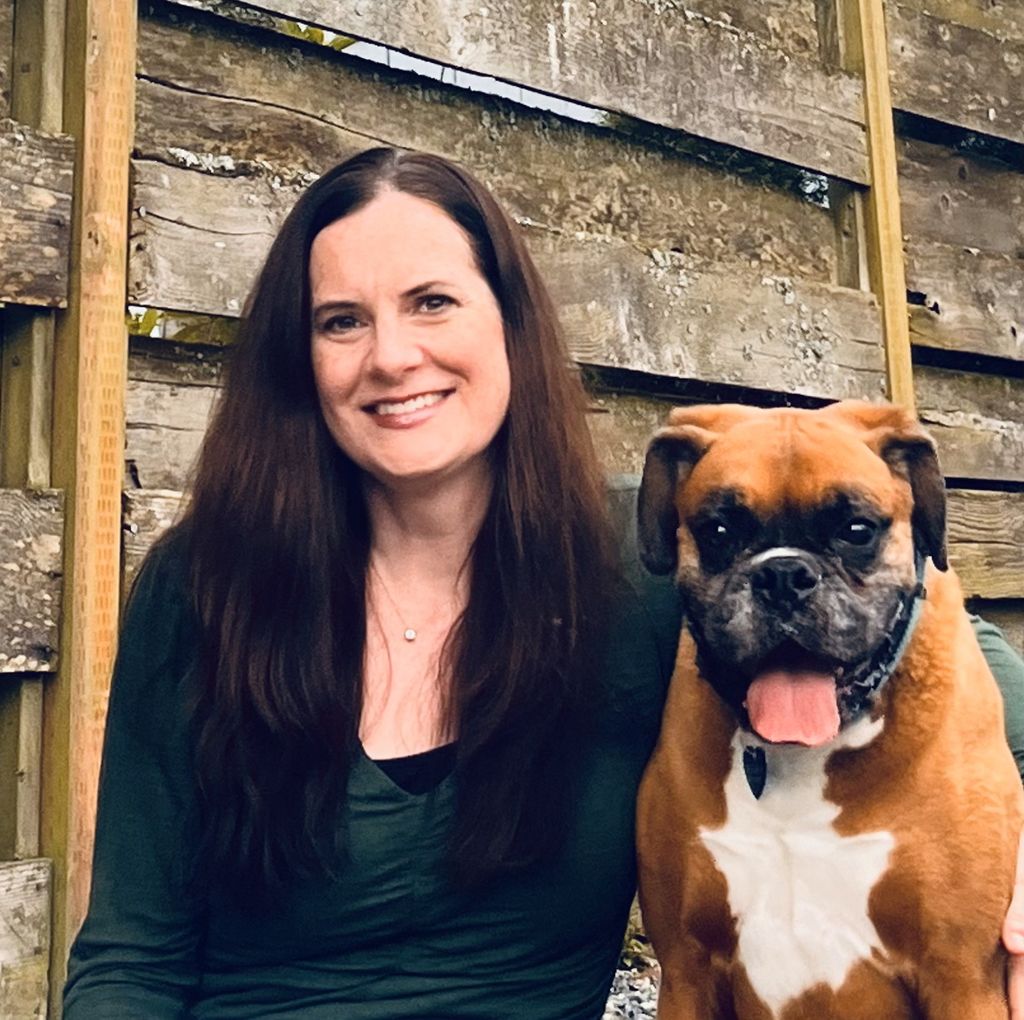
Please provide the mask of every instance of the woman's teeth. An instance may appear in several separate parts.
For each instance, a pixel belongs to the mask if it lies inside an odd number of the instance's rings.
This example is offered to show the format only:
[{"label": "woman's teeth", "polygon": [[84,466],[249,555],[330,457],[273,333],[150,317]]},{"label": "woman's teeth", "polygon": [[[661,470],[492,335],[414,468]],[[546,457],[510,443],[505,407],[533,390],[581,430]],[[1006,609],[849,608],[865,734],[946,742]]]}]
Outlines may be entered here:
[{"label": "woman's teeth", "polygon": [[374,405],[374,413],[381,415],[393,415],[406,414],[423,408],[432,406],[440,402],[445,395],[441,392],[424,394],[399,403],[380,402]]}]

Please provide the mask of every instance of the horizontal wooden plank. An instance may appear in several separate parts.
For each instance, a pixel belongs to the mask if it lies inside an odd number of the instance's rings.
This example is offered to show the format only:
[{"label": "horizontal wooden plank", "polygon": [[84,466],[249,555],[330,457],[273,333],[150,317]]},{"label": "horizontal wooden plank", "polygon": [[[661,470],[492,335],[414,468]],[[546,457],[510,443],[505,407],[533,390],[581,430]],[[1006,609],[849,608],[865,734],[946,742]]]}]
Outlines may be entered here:
[{"label": "horizontal wooden plank", "polygon": [[722,274],[691,264],[685,257],[662,252],[647,257],[624,243],[567,241],[555,235],[531,237],[531,247],[556,299],[572,356],[581,363],[640,371],[662,377],[732,384],[819,397],[880,396],[883,391],[883,360],[877,307],[872,297],[857,291],[763,274]]},{"label": "horizontal wooden plank", "polygon": [[[612,238],[578,237],[529,226],[524,230],[561,311],[573,356],[581,362],[682,378],[695,378],[826,397],[879,395],[883,370],[877,310],[872,297],[861,292],[759,271],[708,270],[706,261],[660,250],[644,253],[628,242]],[[136,200],[144,206],[134,219],[131,299],[143,305],[236,315],[244,299],[243,284],[253,278],[291,194],[264,181],[230,179],[154,164],[136,163]]]},{"label": "horizontal wooden plank", "polygon": [[841,178],[867,183],[861,83],[854,75],[825,69],[817,60],[770,47],[761,35],[672,2],[655,4],[641,0],[620,0],[590,9],[581,4],[541,0],[494,0],[484,7],[473,0],[454,0],[440,8],[433,0],[408,0],[399,19],[388,6],[351,0],[259,0],[258,8],[444,63],[786,161]]},{"label": "horizontal wooden plank", "polygon": [[142,343],[136,340],[132,344],[129,359],[126,401],[126,486],[130,488],[184,488],[187,482],[201,443],[218,390],[220,362],[201,349],[187,353],[182,349],[158,342]]},{"label": "horizontal wooden plank", "polygon": [[[948,4],[945,18],[931,3],[926,11],[923,4],[891,3],[886,4],[893,99],[897,108],[1009,140],[1024,141],[1024,38],[1011,23],[1009,31],[999,29],[995,18],[971,18],[971,24],[963,24],[948,17],[959,12]],[[975,4],[974,9],[980,12],[982,4]]]},{"label": "horizontal wooden plank", "polygon": [[179,491],[155,489],[127,489],[124,494],[124,537],[123,542],[125,583],[122,590],[127,591],[150,547],[178,518],[183,506],[183,494]]},{"label": "horizontal wooden plank", "polygon": [[949,478],[1024,482],[1024,379],[985,375],[918,365],[914,372],[918,414],[937,440],[943,471]]},{"label": "horizontal wooden plank", "polygon": [[926,242],[977,249],[982,252],[1020,258],[1024,244],[1024,163],[1006,162],[991,155],[971,151],[968,137],[957,147],[917,138],[900,137],[897,141],[903,230],[917,245]]},{"label": "horizontal wooden plank", "polygon": [[47,972],[50,938],[50,916],[51,866],[49,860],[36,860],[0,863],[0,1015],[6,1020],[42,1020],[46,1015],[47,991]]},{"label": "horizontal wooden plank", "polygon": [[74,143],[70,137],[43,133],[9,120],[0,121],[0,302],[64,307],[67,298]]},{"label": "horizontal wooden plank", "polygon": [[900,5],[910,10],[927,13],[942,20],[982,31],[999,39],[1014,40],[1024,40],[1024,7],[1016,0],[900,0]]},{"label": "horizontal wooden plank", "polygon": [[[255,188],[260,179],[282,186],[306,181],[374,142],[439,153],[456,159],[480,175],[518,219],[570,232],[616,236],[645,247],[680,250],[712,261],[829,282],[836,277],[835,239],[831,213],[803,197],[804,177],[778,163],[730,160],[702,145],[685,146],[667,137],[631,138],[481,95],[348,59],[322,46],[297,48],[277,34],[241,29],[216,19],[186,15],[175,21],[154,17],[141,21],[135,151],[143,158],[253,180],[251,229],[258,229],[267,199]],[[244,228],[232,220],[217,227],[234,232]],[[135,202],[150,211],[145,193]]]},{"label": "horizontal wooden plank", "polygon": [[947,506],[951,562],[961,580],[965,596],[995,599],[1009,598],[1024,599],[1024,493],[962,490],[949,490]]},{"label": "horizontal wooden plank", "polygon": [[969,150],[967,138],[958,148],[914,138],[898,139],[901,198],[906,250],[907,287],[920,304],[910,310],[914,343],[1014,359],[1024,358],[1024,208],[1024,168]]},{"label": "horizontal wooden plank", "polygon": [[0,489],[0,620],[0,673],[51,672],[56,669],[62,572],[63,511],[61,493],[54,491],[31,491]]},{"label": "horizontal wooden plank", "polygon": [[922,346],[962,351],[1015,360],[1024,360],[1024,260],[1010,256],[983,253],[977,249],[934,244],[920,244],[907,240],[907,285],[917,304],[910,308],[912,342]]}]

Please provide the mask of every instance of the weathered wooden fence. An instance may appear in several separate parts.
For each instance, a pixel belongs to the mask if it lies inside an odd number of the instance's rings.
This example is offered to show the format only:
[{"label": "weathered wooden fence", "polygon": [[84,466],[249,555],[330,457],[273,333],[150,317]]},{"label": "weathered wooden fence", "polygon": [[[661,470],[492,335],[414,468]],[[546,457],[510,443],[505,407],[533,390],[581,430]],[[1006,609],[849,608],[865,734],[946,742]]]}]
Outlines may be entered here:
[{"label": "weathered wooden fence", "polygon": [[[51,984],[61,981],[65,951],[84,909],[98,746],[118,595],[152,540],[176,515],[246,292],[277,227],[303,187],[338,160],[378,142],[439,152],[461,161],[486,180],[516,217],[553,290],[574,356],[593,386],[593,429],[609,471],[638,471],[646,437],[674,402],[722,398],[815,405],[841,397],[892,395],[915,406],[938,440],[950,488],[952,558],[974,603],[1024,647],[1024,11],[1015,0],[888,0],[883,41],[880,0],[410,0],[187,0],[142,2],[136,16],[115,0],[0,0],[0,117],[0,172],[0,297],[3,313],[0,504],[0,860],[0,907],[0,930],[31,887],[30,936],[11,948],[0,934],[0,1016],[41,1016],[48,896],[54,901]],[[354,56],[353,38],[426,60],[413,72]],[[507,99],[466,86],[467,71],[525,89]],[[587,117],[538,110],[536,93],[587,105]]]}]

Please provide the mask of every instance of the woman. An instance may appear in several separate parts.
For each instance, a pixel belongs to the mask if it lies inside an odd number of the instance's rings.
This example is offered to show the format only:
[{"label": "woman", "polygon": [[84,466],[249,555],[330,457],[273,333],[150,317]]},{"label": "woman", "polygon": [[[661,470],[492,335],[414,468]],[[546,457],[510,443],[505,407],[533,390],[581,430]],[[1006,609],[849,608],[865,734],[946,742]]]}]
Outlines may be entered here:
[{"label": "woman", "polygon": [[308,189],[285,223],[253,292],[222,399],[203,450],[187,516],[150,556],[130,600],[115,677],[105,746],[90,913],[73,950],[64,1017],[559,1018],[600,1018],[633,889],[633,803],[639,777],[654,741],[678,631],[678,609],[671,591],[613,562],[601,475],[587,435],[580,387],[568,369],[549,300],[515,229],[483,187],[455,165],[434,157],[375,148],[343,164]]}]

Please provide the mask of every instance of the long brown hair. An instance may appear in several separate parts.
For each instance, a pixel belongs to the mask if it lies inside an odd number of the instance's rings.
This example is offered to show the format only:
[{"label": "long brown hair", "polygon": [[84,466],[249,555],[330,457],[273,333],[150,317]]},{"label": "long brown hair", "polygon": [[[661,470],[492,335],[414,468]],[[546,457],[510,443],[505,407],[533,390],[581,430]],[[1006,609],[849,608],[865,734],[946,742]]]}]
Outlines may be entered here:
[{"label": "long brown hair", "polygon": [[330,437],[319,410],[311,365],[309,251],[323,227],[361,208],[385,186],[435,203],[463,229],[502,312],[511,376],[510,408],[491,450],[496,475],[491,501],[471,554],[472,575],[468,605],[444,648],[451,683],[444,704],[446,730],[457,735],[457,814],[449,852],[455,873],[465,883],[551,855],[565,834],[575,755],[591,689],[591,651],[598,638],[612,564],[602,479],[585,422],[583,390],[567,362],[553,306],[517,230],[484,186],[457,165],[436,156],[377,147],[351,158],[322,177],[300,197],[276,238],[247,303],[222,396],[200,454],[190,509],[179,527],[189,535],[191,585],[200,622],[199,693],[196,707],[197,767],[203,813],[203,867],[219,877],[270,888],[287,878],[343,866],[344,830],[339,824],[349,770],[358,750],[365,629],[365,580],[371,536],[358,470]]}]

